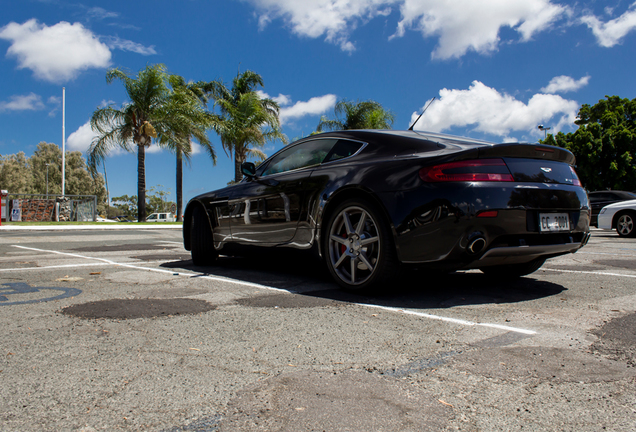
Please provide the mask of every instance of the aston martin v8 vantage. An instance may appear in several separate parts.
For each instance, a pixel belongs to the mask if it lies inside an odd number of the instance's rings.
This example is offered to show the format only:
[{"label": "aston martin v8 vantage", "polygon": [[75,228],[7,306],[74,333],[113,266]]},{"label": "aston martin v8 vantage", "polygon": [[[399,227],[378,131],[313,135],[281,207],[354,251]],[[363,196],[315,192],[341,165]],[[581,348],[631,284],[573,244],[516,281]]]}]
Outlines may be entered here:
[{"label": "aston martin v8 vantage", "polygon": [[549,258],[575,252],[589,240],[590,204],[574,169],[575,157],[565,149],[546,145],[511,143],[500,144],[449,135],[411,131],[356,130],[325,133],[304,138],[288,145],[258,166],[248,162],[242,164],[243,179],[240,183],[197,196],[186,206],[183,231],[185,249],[190,250],[194,265],[207,265],[236,246],[264,248],[285,247],[316,250],[336,282],[345,289],[353,290],[384,287],[403,265],[412,264],[447,270],[479,269],[485,273],[516,277],[533,273]]}]

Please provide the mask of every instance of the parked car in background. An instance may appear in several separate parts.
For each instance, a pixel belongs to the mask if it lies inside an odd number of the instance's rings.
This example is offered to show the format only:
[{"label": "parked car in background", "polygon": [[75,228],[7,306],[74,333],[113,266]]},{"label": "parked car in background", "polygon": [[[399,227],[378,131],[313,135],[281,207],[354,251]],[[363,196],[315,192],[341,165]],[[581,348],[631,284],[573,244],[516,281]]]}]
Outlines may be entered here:
[{"label": "parked car in background", "polygon": [[598,228],[610,230],[615,228],[620,237],[636,237],[636,199],[633,200],[623,201],[608,205],[602,208],[598,216]]},{"label": "parked car in background", "polygon": [[606,206],[617,202],[636,199],[636,194],[628,191],[606,190],[602,191],[595,191],[588,194],[592,210],[592,215],[590,223],[591,226],[599,227],[598,222],[598,215],[601,209]]},{"label": "parked car in background", "polygon": [[100,216],[96,216],[96,217],[95,221],[98,222],[108,222],[108,223],[112,222],[116,222],[118,221],[106,218]]},{"label": "parked car in background", "polygon": [[175,222],[176,218],[174,214],[167,212],[169,213],[153,213],[146,218],[146,222]]},{"label": "parked car in background", "polygon": [[316,249],[336,282],[347,290],[388,289],[402,263],[447,270],[476,269],[497,276],[521,276],[537,271],[548,258],[574,252],[586,244],[589,238],[589,201],[573,167],[576,158],[569,151],[553,146],[513,143],[498,144],[461,137],[413,131],[358,130],[331,132],[311,136],[287,145],[257,167],[251,162],[242,163],[241,169],[245,177],[240,183],[197,196],[188,203],[184,216],[183,233],[185,250],[190,250],[195,265],[210,265],[221,254],[230,254],[243,247]]}]

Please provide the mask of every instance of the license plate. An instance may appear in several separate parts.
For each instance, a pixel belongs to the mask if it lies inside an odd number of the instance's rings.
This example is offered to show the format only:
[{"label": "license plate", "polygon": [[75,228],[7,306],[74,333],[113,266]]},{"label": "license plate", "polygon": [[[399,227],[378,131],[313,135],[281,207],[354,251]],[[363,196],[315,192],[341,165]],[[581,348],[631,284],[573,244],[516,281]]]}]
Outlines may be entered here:
[{"label": "license plate", "polygon": [[540,232],[561,232],[570,231],[569,213],[540,213],[539,218]]}]

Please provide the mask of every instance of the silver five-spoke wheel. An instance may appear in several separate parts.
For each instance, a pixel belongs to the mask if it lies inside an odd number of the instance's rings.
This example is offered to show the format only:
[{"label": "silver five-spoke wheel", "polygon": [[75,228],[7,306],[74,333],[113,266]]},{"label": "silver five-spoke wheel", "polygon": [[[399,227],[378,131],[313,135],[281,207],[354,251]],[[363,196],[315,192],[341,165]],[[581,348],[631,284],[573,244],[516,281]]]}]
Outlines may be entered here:
[{"label": "silver five-spoke wheel", "polygon": [[636,233],[634,229],[635,228],[634,223],[635,223],[634,218],[634,213],[628,212],[629,213],[624,213],[620,215],[616,223],[616,230],[619,235],[623,237],[633,237]]}]

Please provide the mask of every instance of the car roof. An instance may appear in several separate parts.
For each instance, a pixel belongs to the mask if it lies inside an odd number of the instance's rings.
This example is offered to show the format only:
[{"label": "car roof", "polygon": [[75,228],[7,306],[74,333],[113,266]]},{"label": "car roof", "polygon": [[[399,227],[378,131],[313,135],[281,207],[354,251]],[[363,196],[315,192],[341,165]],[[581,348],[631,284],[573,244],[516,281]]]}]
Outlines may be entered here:
[{"label": "car roof", "polygon": [[375,141],[382,138],[393,137],[395,142],[420,142],[425,141],[443,144],[456,145],[494,146],[497,143],[465,137],[437,133],[406,130],[378,130],[374,129],[364,130],[360,130],[347,130],[327,132],[310,136],[305,138],[331,137],[356,139],[364,141]]}]

